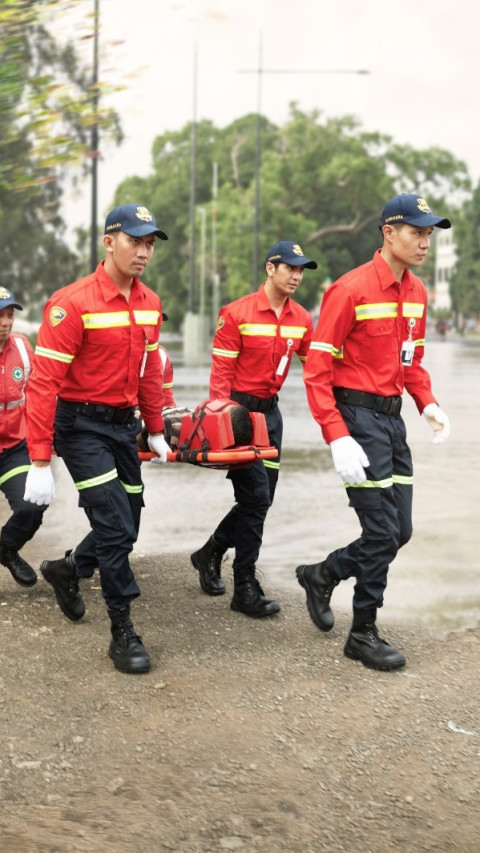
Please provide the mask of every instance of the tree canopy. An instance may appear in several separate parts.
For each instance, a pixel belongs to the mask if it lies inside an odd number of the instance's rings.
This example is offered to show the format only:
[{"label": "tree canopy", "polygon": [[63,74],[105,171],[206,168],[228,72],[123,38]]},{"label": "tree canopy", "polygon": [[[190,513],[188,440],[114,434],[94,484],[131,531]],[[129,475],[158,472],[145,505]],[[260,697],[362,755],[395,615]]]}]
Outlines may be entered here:
[{"label": "tree canopy", "polygon": [[61,8],[62,0],[3,0],[0,10],[0,60],[2,67],[0,78],[0,226],[2,237],[0,248],[1,283],[12,288],[16,297],[27,306],[41,306],[48,294],[77,276],[81,262],[75,253],[62,240],[64,226],[61,214],[62,183],[68,171],[70,179],[76,170],[88,170],[91,156],[91,127],[95,123],[118,142],[122,138],[117,115],[99,105],[98,93],[88,69],[82,68],[74,43],[59,44],[48,29],[48,16]]},{"label": "tree canopy", "polygon": [[[160,294],[174,329],[180,327],[191,302],[192,241],[191,237],[192,141],[195,137],[195,265],[194,310],[199,310],[199,281],[205,272],[206,310],[213,313],[213,281],[218,279],[220,305],[251,290],[254,242],[258,237],[259,259],[254,286],[264,280],[263,258],[268,246],[280,239],[294,239],[318,264],[318,271],[305,277],[297,297],[309,310],[318,306],[324,282],[369,259],[379,244],[378,217],[385,200],[397,192],[420,192],[434,207],[452,214],[447,199],[458,198],[471,187],[466,166],[447,151],[436,147],[420,151],[396,144],[390,136],[364,130],[354,116],[326,119],[320,111],[304,112],[293,102],[286,123],[280,127],[255,114],[243,115],[222,129],[206,119],[159,135],[153,142],[151,171],[147,177],[127,176],[112,193],[112,205],[135,201],[150,206],[170,240],[159,243],[145,278]],[[92,78],[91,69],[80,61],[77,42],[59,43],[51,25],[55,12],[63,10],[64,0],[4,0],[0,8],[0,173],[1,283],[11,287],[17,297],[38,316],[48,294],[89,270],[83,248],[78,253],[65,243],[61,206],[64,181],[88,170],[95,156],[93,127],[99,130],[103,139],[122,140],[118,116],[107,107],[109,86]],[[477,310],[479,232],[473,225],[479,203],[475,196],[471,202],[474,215],[457,230],[465,247],[454,284],[457,310]],[[259,231],[254,235],[257,177],[259,190]],[[90,39],[99,22],[94,19],[92,5]],[[256,139],[260,140],[261,159],[257,159]],[[428,265],[421,274],[428,277]]]},{"label": "tree canopy", "polygon": [[[417,191],[428,198],[433,208],[445,209],[444,199],[470,187],[466,165],[439,147],[421,151],[395,144],[389,136],[364,131],[352,116],[324,120],[320,112],[303,112],[292,103],[288,121],[280,128],[261,118],[260,219],[258,284],[263,280],[263,256],[270,245],[283,238],[298,241],[306,253],[317,261],[319,270],[305,277],[296,297],[310,310],[318,304],[324,279],[335,279],[348,269],[368,260],[380,244],[378,228],[379,214],[386,200],[396,193]],[[220,275],[221,304],[248,292],[252,286],[252,260],[255,190],[255,151],[256,115],[250,113],[220,130],[206,119],[196,125],[196,205],[207,212],[208,226],[206,258],[199,255],[201,216],[196,216],[196,264],[205,264],[209,300],[214,271]],[[170,131],[157,137],[152,148],[152,172],[146,177],[130,176],[117,187],[112,205],[139,200],[150,206],[170,240],[158,246],[147,272],[148,282],[159,292],[174,326],[179,327],[188,308],[189,290],[190,225],[189,214],[192,138],[192,127],[189,123],[180,131]],[[217,256],[215,264],[211,251],[211,230],[215,226]],[[213,180],[214,163],[218,172],[218,196],[214,199]],[[198,311],[198,272],[195,303]]]}]

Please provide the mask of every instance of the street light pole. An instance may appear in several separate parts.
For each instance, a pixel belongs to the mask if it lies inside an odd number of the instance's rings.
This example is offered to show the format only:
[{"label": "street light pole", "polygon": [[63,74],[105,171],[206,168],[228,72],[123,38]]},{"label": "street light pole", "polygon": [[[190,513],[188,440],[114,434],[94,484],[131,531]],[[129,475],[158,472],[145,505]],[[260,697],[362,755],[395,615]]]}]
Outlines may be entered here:
[{"label": "street light pole", "polygon": [[255,147],[254,198],[253,250],[252,279],[252,291],[256,291],[258,284],[257,280],[259,269],[259,242],[260,220],[260,178],[261,156],[261,109],[262,79],[264,74],[331,74],[368,75],[371,71],[363,69],[263,69],[262,64],[262,39],[260,35],[259,46],[259,63],[257,69],[241,69],[239,73],[252,73],[258,75],[257,90],[257,105]]},{"label": "street light pole", "polygon": [[96,268],[98,263],[98,252],[97,243],[98,239],[97,228],[97,207],[98,185],[98,147],[99,143],[98,120],[98,48],[99,22],[99,0],[94,0],[94,30],[93,53],[92,93],[93,112],[93,121],[91,133],[91,218],[90,241],[90,265],[92,273]]},{"label": "street light pole", "polygon": [[196,159],[197,153],[196,149],[197,101],[197,48],[195,44],[194,51],[193,84],[193,103],[191,137],[191,160],[190,183],[190,245],[189,268],[189,301],[188,306],[191,313],[195,311],[195,252],[196,246],[195,231],[196,178]]}]

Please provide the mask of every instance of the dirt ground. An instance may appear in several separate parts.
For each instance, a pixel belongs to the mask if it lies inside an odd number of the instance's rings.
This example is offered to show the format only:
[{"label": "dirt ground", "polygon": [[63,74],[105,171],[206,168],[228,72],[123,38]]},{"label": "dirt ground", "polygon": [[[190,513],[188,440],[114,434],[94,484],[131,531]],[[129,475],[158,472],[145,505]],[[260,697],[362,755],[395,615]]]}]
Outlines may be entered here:
[{"label": "dirt ground", "polygon": [[75,624],[62,617],[49,586],[41,579],[31,591],[18,588],[3,567],[0,576],[1,675],[0,844],[1,853],[161,853],[215,853],[219,851],[311,853],[328,850],[385,853],[392,851],[477,851],[479,847],[480,731],[479,628],[445,633],[389,622],[387,611],[380,622],[382,634],[406,653],[408,667],[395,673],[376,673],[342,655],[350,614],[337,611],[334,631],[325,636],[309,621],[302,589],[281,592],[282,613],[270,620],[252,620],[228,609],[233,580],[229,563],[224,570],[228,594],[212,599],[201,592],[187,553],[132,558],[143,593],[132,609],[133,621],[151,655],[152,672],[134,677],[117,673],[107,655],[109,627],[97,577],[81,585],[88,609],[83,620]]}]

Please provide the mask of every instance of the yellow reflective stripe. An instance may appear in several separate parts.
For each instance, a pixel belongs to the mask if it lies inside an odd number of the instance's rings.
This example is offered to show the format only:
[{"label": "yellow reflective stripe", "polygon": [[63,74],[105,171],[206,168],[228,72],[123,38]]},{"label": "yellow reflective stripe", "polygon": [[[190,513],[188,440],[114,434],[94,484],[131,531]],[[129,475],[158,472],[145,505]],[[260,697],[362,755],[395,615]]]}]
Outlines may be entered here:
[{"label": "yellow reflective stripe", "polygon": [[312,341],[310,344],[310,350],[314,350],[327,353],[331,355],[335,358],[343,358],[343,346],[337,350],[333,345],[326,342],[318,341]]},{"label": "yellow reflective stripe", "polygon": [[398,309],[398,303],[394,302],[385,303],[363,304],[355,307],[356,320],[361,321],[371,319],[376,319],[393,318],[397,317]]},{"label": "yellow reflective stripe", "polygon": [[326,342],[318,341],[312,341],[310,344],[310,350],[315,350],[325,352],[329,354],[333,354],[334,350],[333,345]]},{"label": "yellow reflective stripe", "polygon": [[250,336],[260,336],[275,337],[277,333],[277,326],[273,324],[242,323],[238,327],[241,335]]},{"label": "yellow reflective stripe", "polygon": [[229,358],[237,358],[239,354],[239,351],[234,351],[224,350],[217,348],[213,347],[215,348],[212,348],[212,354],[218,356]]},{"label": "yellow reflective stripe", "polygon": [[167,382],[169,383],[164,382],[162,386],[164,388],[168,389],[173,388],[173,381],[171,382]]},{"label": "yellow reflective stripe", "polygon": [[115,328],[130,326],[130,316],[128,311],[119,311],[110,313],[106,312],[87,314],[82,315],[83,324],[85,329],[92,329]]},{"label": "yellow reflective stripe", "polygon": [[140,325],[157,325],[160,315],[160,311],[151,309],[149,310],[138,310],[134,309],[133,313],[136,323]]},{"label": "yellow reflective stripe", "polygon": [[305,335],[306,331],[306,326],[285,326],[281,325],[280,328],[280,336],[288,338],[301,339]]},{"label": "yellow reflective stripe", "polygon": [[424,346],[425,344],[425,338],[419,339],[421,338],[419,338],[414,341],[415,346]]},{"label": "yellow reflective stripe", "polygon": [[80,491],[102,485],[113,480],[117,478],[118,474],[116,468],[115,468],[96,477],[90,478],[86,480],[77,482],[75,483],[76,489]]},{"label": "yellow reflective stripe", "polygon": [[60,352],[39,346],[37,345],[35,349],[35,355],[41,356],[65,363],[70,364],[74,359],[74,355]]},{"label": "yellow reflective stripe", "polygon": [[138,484],[134,485],[128,484],[122,481],[120,481],[127,494],[141,494],[143,490],[143,486],[142,484]]},{"label": "yellow reflective stripe", "polygon": [[[126,327],[130,325],[130,315],[128,311],[118,311],[116,312],[100,312],[82,315],[82,319],[85,329],[92,329],[115,328]],[[134,310],[133,313],[136,325],[157,325],[160,315],[158,310]]]},{"label": "yellow reflective stripe", "polygon": [[344,484],[348,488],[354,488],[373,489],[377,488],[380,489],[384,489],[389,488],[393,486],[393,477],[389,477],[378,481],[368,480],[360,484],[356,484],[352,486],[346,483]]},{"label": "yellow reflective stripe", "polygon": [[272,460],[269,460],[265,459],[264,462],[264,467],[269,468],[274,470],[278,470],[280,466],[280,463]]},{"label": "yellow reflective stripe", "polygon": [[415,318],[419,318],[423,317],[425,307],[423,303],[403,302],[403,316],[406,317],[406,316]]},{"label": "yellow reflective stripe", "polygon": [[11,469],[2,476],[0,478],[0,486],[4,484],[8,480],[15,476],[21,474],[26,473],[30,470],[30,465],[28,464],[26,465],[22,465]]},{"label": "yellow reflective stripe", "polygon": [[158,350],[158,340],[157,342],[148,344],[146,346],[146,352],[152,352]]},{"label": "yellow reflective stripe", "polygon": [[410,476],[393,474],[393,484],[405,485],[410,486],[408,485],[413,485],[413,476]]}]

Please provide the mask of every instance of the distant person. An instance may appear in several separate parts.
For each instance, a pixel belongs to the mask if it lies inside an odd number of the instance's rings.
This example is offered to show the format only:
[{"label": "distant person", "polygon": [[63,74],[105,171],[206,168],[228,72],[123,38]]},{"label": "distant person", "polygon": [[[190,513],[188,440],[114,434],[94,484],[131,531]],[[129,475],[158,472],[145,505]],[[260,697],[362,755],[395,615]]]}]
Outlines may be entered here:
[{"label": "distant person", "polygon": [[25,485],[30,463],[26,445],[25,388],[33,360],[33,350],[27,338],[19,334],[12,335],[16,309],[22,310],[22,306],[16,302],[12,292],[4,287],[0,287],[0,360],[2,379],[0,389],[0,488],[7,499],[13,513],[0,530],[0,561],[10,572],[16,582],[23,587],[32,587],[37,581],[36,571],[18,554],[26,542],[31,540],[41,525],[47,503],[36,505],[24,500]]},{"label": "distant person", "polygon": [[442,318],[437,321],[436,326],[436,331],[441,340],[445,340],[448,327],[447,323],[445,319]]},{"label": "distant person", "polygon": [[162,314],[160,298],[139,280],[152,256],[156,239],[167,240],[167,235],[157,227],[153,214],[144,205],[126,204],[112,210],[106,218],[103,242],[107,256],[90,275],[55,292],[47,303],[38,336],[35,363],[29,383],[27,398],[27,441],[33,464],[27,476],[25,500],[43,505],[54,497],[54,484],[50,464],[53,436],[57,455],[62,457],[79,493],[79,499],[92,529],[77,547],[58,560],[45,560],[40,567],[45,578],[52,586],[62,612],[73,621],[82,618],[86,607],[79,591],[79,579],[91,577],[98,566],[101,585],[111,623],[110,657],[117,669],[127,673],[148,672],[150,665],[148,654],[130,619],[130,602],[141,594],[128,559],[138,535],[144,496],[136,440],[135,406],[137,402],[148,431],[148,446],[165,462],[169,448],[164,438],[162,372],[157,350]]},{"label": "distant person", "polygon": [[279,470],[283,426],[282,417],[278,404],[278,393],[287,376],[294,353],[304,362],[307,354],[313,329],[310,313],[291,298],[302,282],[304,269],[317,269],[317,263],[305,257],[299,244],[289,241],[279,241],[268,250],[265,261],[266,278],[257,291],[235,300],[221,309],[213,342],[210,388],[210,399],[229,398],[240,403],[250,411],[264,412],[270,442],[278,451],[278,459],[259,461],[241,468],[231,469],[227,475],[233,484],[235,504],[215,529],[203,547],[191,555],[192,564],[198,572],[202,590],[211,596],[225,594],[225,584],[221,577],[221,564],[223,556],[230,547],[235,549],[233,564],[234,592],[230,605],[231,609],[255,618],[274,615],[280,611],[279,603],[266,597],[257,577],[256,564],[262,543],[264,523],[269,508],[273,501]]},{"label": "distant person", "polygon": [[405,665],[405,656],[380,637],[376,625],[377,611],[383,604],[389,566],[399,550],[411,537],[413,466],[401,412],[403,389],[407,389],[434,432],[434,444],[442,443],[450,434],[450,422],[432,394],[430,376],[422,365],[427,315],[427,292],[422,282],[408,269],[425,261],[434,227],[450,228],[450,220],[433,215],[425,199],[413,194],[401,194],[387,201],[379,220],[384,244],[369,262],[344,275],[326,290],[304,373],[310,408],[331,451],[334,467],[344,483],[350,506],[354,507],[361,525],[361,538],[330,553],[321,563],[297,566],[298,583],[305,589],[309,614],[317,627],[328,632],[335,624],[329,602],[334,588],[341,581],[354,576],[353,623],[344,649],[345,655],[377,670],[394,670]]}]

